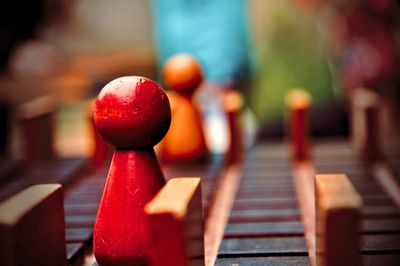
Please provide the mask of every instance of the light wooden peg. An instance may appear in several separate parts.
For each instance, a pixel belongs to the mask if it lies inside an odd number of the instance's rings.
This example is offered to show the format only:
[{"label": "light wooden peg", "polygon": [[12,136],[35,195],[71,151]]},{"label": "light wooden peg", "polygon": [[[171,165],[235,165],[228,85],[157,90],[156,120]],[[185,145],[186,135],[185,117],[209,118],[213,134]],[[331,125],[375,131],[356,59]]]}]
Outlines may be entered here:
[{"label": "light wooden peg", "polygon": [[28,265],[36,266],[37,265],[66,265],[65,224],[64,220],[63,197],[63,190],[60,184],[49,184],[47,185],[38,185],[32,186],[15,195],[4,202],[0,206],[0,265],[5,266]]},{"label": "light wooden peg", "polygon": [[162,265],[191,266],[204,265],[204,229],[202,213],[202,208],[201,185],[200,178],[172,178],[165,186],[145,208],[145,211],[148,216],[149,223],[152,236],[151,259],[151,265],[157,266]]},{"label": "light wooden peg", "polygon": [[362,204],[361,198],[345,174],[323,174],[316,176],[315,182],[316,204],[316,234],[317,266],[332,266],[336,265],[349,266],[354,266],[361,265],[359,230],[360,222],[360,211]]},{"label": "light wooden peg", "polygon": [[382,154],[380,144],[380,129],[379,120],[380,100],[377,94],[365,88],[360,88],[355,90],[354,91],[352,97],[352,135],[354,146],[359,153],[361,158],[369,162],[381,160]]}]

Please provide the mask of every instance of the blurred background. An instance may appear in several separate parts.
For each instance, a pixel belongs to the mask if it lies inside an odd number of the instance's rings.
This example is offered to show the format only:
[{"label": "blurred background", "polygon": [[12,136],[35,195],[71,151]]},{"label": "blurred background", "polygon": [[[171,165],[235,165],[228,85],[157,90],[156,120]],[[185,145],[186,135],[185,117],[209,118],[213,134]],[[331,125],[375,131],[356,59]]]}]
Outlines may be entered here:
[{"label": "blurred background", "polygon": [[[84,115],[87,100],[95,96],[104,85],[114,78],[129,75],[142,75],[162,83],[159,73],[163,64],[168,57],[176,53],[191,53],[202,64],[205,75],[200,101],[208,108],[215,110],[209,104],[220,89],[233,88],[242,92],[246,102],[245,120],[249,133],[260,139],[281,139],[284,135],[284,98],[287,91],[294,88],[304,88],[313,96],[312,127],[314,136],[323,137],[347,136],[349,132],[347,109],[347,100],[355,88],[367,87],[377,92],[385,102],[382,120],[386,134],[397,138],[400,92],[399,55],[400,42],[399,19],[399,3],[393,0],[224,0],[116,0],[111,2],[106,0],[36,0],[27,2],[18,0],[2,3],[0,22],[0,105],[10,108],[39,95],[53,95],[61,107],[57,115],[56,148],[60,155],[86,154],[90,149],[90,139],[85,136],[86,121]],[[12,150],[18,151],[18,141],[13,138]],[[18,133],[12,126],[13,135]]]}]

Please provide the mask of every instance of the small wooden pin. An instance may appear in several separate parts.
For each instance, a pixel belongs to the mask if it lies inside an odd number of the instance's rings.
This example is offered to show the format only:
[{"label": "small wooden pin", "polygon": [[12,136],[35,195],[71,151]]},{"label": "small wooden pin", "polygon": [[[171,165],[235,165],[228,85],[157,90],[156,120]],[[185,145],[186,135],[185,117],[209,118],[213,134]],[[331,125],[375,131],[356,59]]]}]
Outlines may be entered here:
[{"label": "small wooden pin", "polygon": [[380,140],[380,100],[377,94],[365,88],[359,88],[354,90],[351,101],[352,107],[352,137],[354,145],[363,160],[370,162],[378,161],[382,159],[382,154]]},{"label": "small wooden pin", "polygon": [[242,123],[240,115],[244,105],[244,100],[242,96],[239,92],[232,90],[226,90],[222,95],[222,105],[227,115],[228,121],[230,142],[229,147],[227,154],[227,163],[230,164],[239,163],[243,160],[244,148],[243,132]]},{"label": "small wooden pin", "polygon": [[290,143],[291,155],[294,160],[299,161],[309,160],[311,156],[309,135],[310,127],[309,123],[310,110],[312,101],[309,93],[302,89],[292,89],[287,95],[285,99],[286,105],[289,110],[288,119],[288,125],[290,137]]}]

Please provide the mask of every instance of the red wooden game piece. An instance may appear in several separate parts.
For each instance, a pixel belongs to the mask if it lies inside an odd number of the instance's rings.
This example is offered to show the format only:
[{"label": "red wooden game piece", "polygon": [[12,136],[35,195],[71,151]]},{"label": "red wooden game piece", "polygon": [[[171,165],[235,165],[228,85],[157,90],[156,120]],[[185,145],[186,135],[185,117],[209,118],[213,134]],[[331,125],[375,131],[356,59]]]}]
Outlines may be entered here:
[{"label": "red wooden game piece", "polygon": [[169,128],[171,117],[169,101],[164,91],[152,80],[140,77],[123,77],[112,81],[104,87],[97,98],[95,105],[94,122],[99,132],[106,141],[116,147],[100,204],[94,230],[94,252],[99,265],[146,265],[148,261],[148,248],[150,240],[150,235],[144,211],[144,206],[161,188],[165,183],[164,177],[155,155],[153,146],[161,140]]},{"label": "red wooden game piece", "polygon": [[171,57],[165,64],[163,70],[163,77],[165,84],[172,90],[168,95],[171,102],[172,114],[171,128],[161,144],[161,157],[163,162],[186,161],[194,161],[202,159],[208,154],[207,150],[206,143],[203,131],[200,113],[198,108],[194,102],[192,96],[202,80],[202,73],[201,68],[197,61],[191,56],[185,54],[182,54]]}]

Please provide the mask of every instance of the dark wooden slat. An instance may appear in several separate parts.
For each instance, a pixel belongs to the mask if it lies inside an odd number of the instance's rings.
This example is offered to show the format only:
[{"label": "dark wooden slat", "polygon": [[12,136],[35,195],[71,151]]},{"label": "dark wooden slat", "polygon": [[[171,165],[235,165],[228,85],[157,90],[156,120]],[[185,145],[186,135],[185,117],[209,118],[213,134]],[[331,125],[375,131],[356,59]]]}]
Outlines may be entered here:
[{"label": "dark wooden slat", "polygon": [[74,159],[59,159],[55,160],[38,165],[29,171],[20,175],[16,176],[16,178],[9,182],[3,185],[0,190],[0,201],[1,201],[22,190],[26,188],[31,185],[39,184],[52,183],[59,183],[63,185],[63,186],[67,186],[73,182],[84,171],[86,164],[86,159],[82,158],[76,158]]},{"label": "dark wooden slat", "polygon": [[400,234],[392,234],[388,235],[387,234],[383,235],[363,235],[361,240],[362,244],[362,252],[365,253],[384,253],[389,254],[394,252],[396,253],[400,253]]},{"label": "dark wooden slat", "polygon": [[102,193],[98,193],[100,194],[93,194],[85,195],[83,194],[79,196],[77,195],[69,196],[65,198],[66,204],[70,205],[71,204],[79,204],[83,203],[88,204],[99,204],[101,197]]},{"label": "dark wooden slat", "polygon": [[299,220],[295,222],[275,222],[253,223],[246,223],[228,224],[225,230],[224,238],[247,237],[251,237],[252,236],[256,237],[277,236],[292,236],[296,235],[299,236],[303,235],[304,229],[302,224]]},{"label": "dark wooden slat", "polygon": [[365,197],[365,196],[361,199],[363,199],[363,205],[366,206],[395,206],[391,198],[390,198],[386,195],[382,196],[371,196]]},{"label": "dark wooden slat", "polygon": [[298,204],[296,199],[288,198],[289,199],[265,200],[256,200],[258,199],[251,200],[253,199],[244,200],[240,201],[238,200],[234,202],[233,210],[242,210],[246,209],[250,210],[255,209],[274,209],[289,208],[293,209],[298,207]]},{"label": "dark wooden slat", "polygon": [[91,239],[93,230],[92,228],[69,228],[67,229],[66,230],[66,239],[67,243],[79,243],[88,241]]},{"label": "dark wooden slat", "polygon": [[282,256],[290,254],[292,255],[303,256],[301,255],[307,256],[307,250],[304,238],[302,237],[275,237],[271,238],[256,238],[226,239],[222,240],[219,250],[218,257],[228,257],[233,255],[237,256],[241,255],[250,256]]},{"label": "dark wooden slat", "polygon": [[272,169],[270,167],[264,166],[264,167],[256,169],[249,169],[248,171],[244,170],[246,172],[243,176],[243,182],[245,182],[249,180],[262,180],[269,181],[286,180],[290,180],[291,178],[291,174],[289,170],[291,166],[288,166],[284,168]]},{"label": "dark wooden slat", "polygon": [[376,220],[363,220],[362,223],[362,232],[365,233],[387,233],[385,234],[392,233],[400,233],[400,219],[380,219]]},{"label": "dark wooden slat", "polygon": [[267,187],[285,188],[290,188],[294,189],[293,183],[292,180],[278,180],[274,181],[260,180],[251,180],[253,181],[241,182],[240,185],[240,189],[248,189],[264,187],[269,188]]},{"label": "dark wooden slat", "polygon": [[276,196],[288,197],[296,195],[295,194],[295,192],[291,190],[280,190],[278,189],[275,191],[271,190],[262,191],[258,190],[254,190],[238,191],[237,197],[240,198],[247,198],[258,197],[262,197],[266,195],[269,197]]},{"label": "dark wooden slat", "polygon": [[69,215],[65,217],[66,227],[69,228],[91,227],[93,227],[96,216],[97,215],[83,215],[85,216],[77,215]]},{"label": "dark wooden slat", "polygon": [[216,261],[215,266],[230,266],[235,265],[258,266],[266,266],[264,265],[273,266],[284,266],[282,265],[288,266],[292,265],[293,266],[306,266],[310,265],[309,258],[306,256],[291,256],[289,257],[283,256],[281,257],[261,257],[245,258],[241,257],[237,258],[218,258]]},{"label": "dark wooden slat", "polygon": [[371,206],[367,207],[362,207],[361,212],[363,218],[373,219],[400,218],[400,211],[398,208],[390,206],[379,206],[377,207]]},{"label": "dark wooden slat", "polygon": [[261,195],[256,195],[248,194],[242,195],[238,194],[236,197],[236,200],[256,199],[270,199],[272,200],[280,198],[288,198],[296,196],[294,194],[284,195],[270,195],[266,193],[265,193]]},{"label": "dark wooden slat", "polygon": [[80,204],[67,204],[69,203],[64,204],[64,208],[66,215],[96,215],[97,213],[98,208],[99,204],[97,203],[92,204],[86,203],[84,201]]},{"label": "dark wooden slat", "polygon": [[229,221],[239,223],[237,222],[266,221],[277,221],[300,220],[300,210],[296,209],[267,209],[263,210],[235,210],[231,211],[230,217]]},{"label": "dark wooden slat", "polygon": [[388,255],[363,255],[362,257],[363,265],[366,266],[396,266],[400,265],[400,254],[392,254]]},{"label": "dark wooden slat", "polygon": [[90,202],[95,201],[93,202],[100,201],[102,194],[102,189],[101,189],[96,192],[98,193],[68,193],[66,196],[66,201],[69,203],[71,203],[75,201],[88,202]]}]

